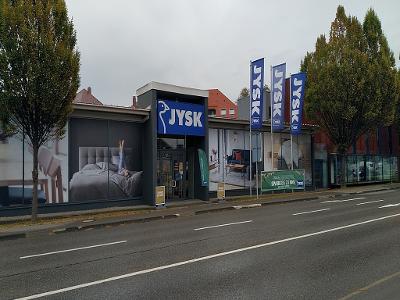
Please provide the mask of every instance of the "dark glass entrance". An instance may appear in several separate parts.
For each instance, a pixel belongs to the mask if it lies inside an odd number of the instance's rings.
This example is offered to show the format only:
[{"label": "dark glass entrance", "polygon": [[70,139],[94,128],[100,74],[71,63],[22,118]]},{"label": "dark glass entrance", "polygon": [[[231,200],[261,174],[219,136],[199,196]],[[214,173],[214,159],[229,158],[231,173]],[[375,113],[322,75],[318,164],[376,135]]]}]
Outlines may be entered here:
[{"label": "dark glass entrance", "polygon": [[157,185],[161,186],[165,186],[166,201],[188,199],[187,171],[187,165],[185,141],[184,139],[165,138],[158,138],[157,143]]}]

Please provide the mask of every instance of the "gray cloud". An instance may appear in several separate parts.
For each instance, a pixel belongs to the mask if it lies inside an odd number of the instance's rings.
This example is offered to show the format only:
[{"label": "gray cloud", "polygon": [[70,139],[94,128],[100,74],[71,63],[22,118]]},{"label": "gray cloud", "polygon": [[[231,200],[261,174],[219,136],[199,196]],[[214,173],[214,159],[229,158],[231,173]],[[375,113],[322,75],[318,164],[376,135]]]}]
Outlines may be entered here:
[{"label": "gray cloud", "polygon": [[[400,28],[398,20],[400,5],[399,0],[387,1],[367,1],[359,0],[337,1],[270,1],[254,0],[250,1],[206,0],[199,1],[189,0],[170,0],[166,1],[144,0],[116,0],[112,1],[100,0],[66,0],[69,15],[73,18],[78,37],[78,46],[81,53],[81,87],[92,86],[94,95],[106,104],[121,105],[130,105],[132,96],[139,87],[151,81],[157,81],[205,89],[218,88],[232,99],[236,99],[241,88],[248,85],[249,77],[249,60],[265,56],[267,66],[287,61],[287,74],[297,72],[301,61],[307,51],[313,51],[316,38],[323,33],[328,33],[338,4],[343,4],[348,14],[355,15],[362,21],[368,8],[373,7],[380,18],[391,48],[395,52],[397,63],[400,50]],[[270,78],[267,70],[266,81]]]}]

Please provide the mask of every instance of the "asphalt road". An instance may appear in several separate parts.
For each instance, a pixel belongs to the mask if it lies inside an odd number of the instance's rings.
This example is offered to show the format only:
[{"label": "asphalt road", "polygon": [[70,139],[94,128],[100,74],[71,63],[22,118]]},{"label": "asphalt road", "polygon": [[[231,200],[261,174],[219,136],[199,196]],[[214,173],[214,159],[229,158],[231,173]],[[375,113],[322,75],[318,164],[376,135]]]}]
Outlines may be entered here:
[{"label": "asphalt road", "polygon": [[208,214],[153,222],[53,235],[45,235],[11,241],[0,241],[0,299],[270,299],[400,299],[400,202],[399,191],[387,191],[333,199],[309,201]]}]

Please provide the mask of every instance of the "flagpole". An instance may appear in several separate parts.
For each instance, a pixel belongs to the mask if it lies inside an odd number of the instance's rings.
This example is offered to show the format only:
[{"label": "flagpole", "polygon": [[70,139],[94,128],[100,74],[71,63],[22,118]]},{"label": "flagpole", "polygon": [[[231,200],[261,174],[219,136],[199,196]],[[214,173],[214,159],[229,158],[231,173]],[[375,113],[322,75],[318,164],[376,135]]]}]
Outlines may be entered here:
[{"label": "flagpole", "polygon": [[273,69],[271,64],[270,68],[271,78],[270,77],[271,82],[270,93],[270,114],[271,112],[270,119],[271,138],[271,169],[273,172],[274,168],[274,153],[273,134],[273,127],[272,123],[273,113],[273,88],[272,84],[273,80]]},{"label": "flagpole", "polygon": [[[259,198],[258,183],[258,161],[259,155],[257,155],[256,163],[255,167],[256,165],[256,191],[257,199]],[[257,154],[259,154],[258,151],[259,147],[258,149],[259,135],[255,136],[257,137],[257,141],[256,145],[257,149]],[[261,109],[263,109],[262,107]]]},{"label": "flagpole", "polygon": [[249,165],[249,169],[250,175],[249,173],[250,187],[250,196],[252,196],[252,131],[251,120],[252,122],[251,113],[251,101],[252,79],[252,74],[251,65],[252,63],[250,59],[250,67],[249,65],[250,73],[250,81],[249,100],[249,131],[250,137],[249,135],[250,147],[250,154],[249,158],[250,160]]},{"label": "flagpole", "polygon": [[290,74],[289,90],[289,94],[290,110],[289,117],[290,121],[289,126],[290,133],[291,147],[291,170],[293,170],[293,137],[291,128],[292,122],[291,118],[292,110],[292,103],[291,99],[292,93],[291,80],[291,76]]}]

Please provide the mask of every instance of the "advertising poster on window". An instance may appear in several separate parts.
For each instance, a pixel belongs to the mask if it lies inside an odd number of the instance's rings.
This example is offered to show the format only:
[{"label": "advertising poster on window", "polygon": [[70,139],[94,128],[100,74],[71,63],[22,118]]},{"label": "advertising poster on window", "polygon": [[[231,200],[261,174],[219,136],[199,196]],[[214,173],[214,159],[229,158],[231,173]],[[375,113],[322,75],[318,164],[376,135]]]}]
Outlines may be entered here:
[{"label": "advertising poster on window", "polygon": [[[0,140],[0,207],[9,208],[21,206],[31,206],[33,194],[33,182],[32,178],[33,162],[33,149],[28,137],[17,133]],[[41,205],[64,203],[68,201],[68,125],[65,129],[65,134],[61,138],[50,140],[38,148],[38,204]]]},{"label": "advertising poster on window", "polygon": [[142,195],[143,177],[142,160],[142,125],[131,122],[124,122],[108,120],[80,119],[77,118],[70,121],[70,132],[71,140],[75,141],[70,145],[69,162],[69,202],[73,203],[112,200],[134,199]]},{"label": "advertising poster on window", "polygon": [[[250,145],[249,132],[244,130],[218,129],[209,129],[209,161],[210,191],[217,191],[217,187],[218,183],[223,182],[225,183],[225,190],[236,190],[245,189],[250,186]],[[254,172],[253,175],[252,185],[255,186],[254,176]]]}]

